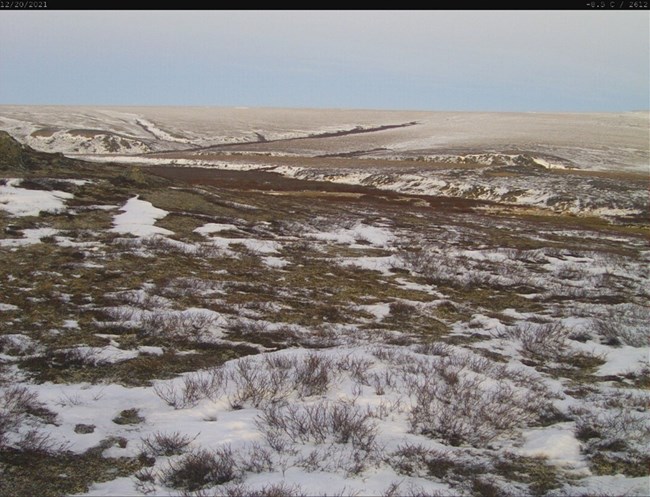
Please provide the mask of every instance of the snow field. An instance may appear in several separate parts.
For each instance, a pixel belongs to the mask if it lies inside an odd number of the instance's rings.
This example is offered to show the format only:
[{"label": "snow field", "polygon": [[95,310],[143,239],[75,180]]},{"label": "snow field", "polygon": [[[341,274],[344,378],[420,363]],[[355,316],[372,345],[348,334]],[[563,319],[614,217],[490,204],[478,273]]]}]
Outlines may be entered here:
[{"label": "snow field", "polygon": [[[557,448],[535,439],[533,430],[521,450],[516,448],[511,437],[532,421],[539,406],[528,404],[532,419],[513,413],[512,426],[491,426],[496,432],[486,432],[483,423],[494,423],[490,413],[503,399],[492,398],[499,389],[508,388],[508,394],[529,396],[528,391],[552,399],[539,379],[525,372],[503,368],[482,372],[485,360],[457,347],[445,347],[446,356],[428,355],[412,351],[373,346],[346,350],[324,351],[288,350],[232,361],[217,369],[187,374],[177,379],[156,382],[153,389],[128,389],[114,385],[42,385],[34,390],[47,405],[67,404],[52,435],[63,441],[75,440],[70,448],[81,453],[109,436],[127,438],[126,448],[109,448],[110,457],[137,456],[144,442],[157,434],[176,434],[190,442],[182,451],[191,454],[204,449],[213,451],[228,448],[234,455],[233,470],[236,474],[251,473],[270,477],[281,468],[286,480],[312,493],[319,493],[318,480],[314,482],[313,475],[329,473],[331,481],[350,490],[373,494],[381,491],[393,481],[403,479],[384,459],[405,444],[417,441],[432,449],[441,445],[410,434],[412,428],[436,412],[421,413],[422,388],[427,389],[434,383],[449,385],[449,374],[460,374],[460,386],[444,393],[440,401],[459,403],[456,422],[468,426],[451,428],[455,437],[461,433],[481,445],[496,436],[508,442],[514,451],[558,458]],[[165,486],[167,470],[188,455],[160,457],[152,471],[158,476],[151,489],[158,495],[176,490]],[[121,411],[135,408],[144,420],[141,426],[117,425],[112,421]],[[465,396],[483,380],[492,386],[473,395],[471,412],[466,412]],[[410,483],[431,491],[449,487],[415,477]],[[74,426],[91,419],[96,429],[91,435],[77,435]],[[136,491],[138,481],[134,479],[122,481],[119,492],[128,496]],[[116,481],[107,485],[96,485],[89,494],[115,487]],[[368,472],[373,475],[368,482],[348,476]],[[258,453],[266,454],[265,461],[245,460]],[[466,449],[457,449],[455,457],[466,457]],[[574,467],[580,466],[581,460],[573,460]],[[560,459],[567,464],[565,452]]]}]

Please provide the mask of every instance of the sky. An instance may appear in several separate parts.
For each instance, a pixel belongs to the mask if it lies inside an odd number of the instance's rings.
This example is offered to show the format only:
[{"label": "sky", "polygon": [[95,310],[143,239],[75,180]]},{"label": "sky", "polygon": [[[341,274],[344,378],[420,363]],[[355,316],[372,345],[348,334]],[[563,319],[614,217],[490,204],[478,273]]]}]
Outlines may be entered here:
[{"label": "sky", "polygon": [[0,104],[133,105],[173,105],[486,111],[621,111],[650,109],[650,13],[646,11],[186,11],[4,11],[0,11]]}]

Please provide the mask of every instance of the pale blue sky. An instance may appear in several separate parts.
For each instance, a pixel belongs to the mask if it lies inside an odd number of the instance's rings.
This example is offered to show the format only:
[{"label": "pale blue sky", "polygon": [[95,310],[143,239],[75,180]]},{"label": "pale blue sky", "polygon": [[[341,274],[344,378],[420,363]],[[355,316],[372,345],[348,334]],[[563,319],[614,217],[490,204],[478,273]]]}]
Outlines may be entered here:
[{"label": "pale blue sky", "polygon": [[615,11],[601,12],[579,11],[468,11],[393,12],[327,11],[323,12],[121,11],[5,11],[0,12],[0,104],[193,105],[511,111],[619,111],[649,109],[650,16],[648,12]]}]

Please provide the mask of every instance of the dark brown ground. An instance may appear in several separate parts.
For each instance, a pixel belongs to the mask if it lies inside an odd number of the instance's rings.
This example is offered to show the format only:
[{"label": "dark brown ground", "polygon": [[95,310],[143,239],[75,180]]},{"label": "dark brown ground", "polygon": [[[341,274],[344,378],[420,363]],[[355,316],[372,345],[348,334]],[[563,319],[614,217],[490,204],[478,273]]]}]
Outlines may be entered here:
[{"label": "dark brown ground", "polygon": [[261,171],[231,171],[219,169],[167,166],[153,166],[147,169],[153,173],[173,181],[180,181],[195,185],[206,185],[229,189],[290,193],[295,192],[313,192],[328,197],[333,201],[354,201],[355,197],[360,201],[373,203],[414,202],[426,203],[431,207],[463,212],[468,212],[476,208],[496,205],[491,202],[461,198],[418,195],[407,195],[396,192],[376,189],[359,185],[349,185],[337,183],[320,181],[308,181],[285,177],[277,173]]}]

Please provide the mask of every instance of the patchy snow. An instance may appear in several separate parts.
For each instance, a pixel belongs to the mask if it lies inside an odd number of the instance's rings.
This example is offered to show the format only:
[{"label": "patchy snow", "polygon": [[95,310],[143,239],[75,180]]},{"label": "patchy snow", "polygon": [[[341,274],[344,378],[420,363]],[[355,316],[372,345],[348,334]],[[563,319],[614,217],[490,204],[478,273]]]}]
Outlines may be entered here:
[{"label": "patchy snow", "polygon": [[407,290],[417,291],[437,296],[442,296],[439,292],[435,291],[431,285],[425,285],[418,283],[402,278],[395,278],[395,282],[399,285],[400,288]]},{"label": "patchy snow", "polygon": [[31,147],[39,151],[66,153],[70,155],[77,154],[138,154],[150,152],[151,148],[144,142],[136,137],[117,134],[110,131],[94,129],[66,129],[50,130],[36,129],[24,138],[24,142]]},{"label": "patchy snow", "polygon": [[272,240],[263,240],[252,238],[232,238],[210,237],[211,243],[227,252],[232,254],[236,252],[229,247],[232,245],[240,244],[246,247],[246,249],[258,254],[273,254],[278,252],[282,247],[280,243]]},{"label": "patchy snow", "polygon": [[[366,186],[413,195],[427,195],[468,198],[499,202],[512,205],[520,205],[582,215],[594,215],[603,217],[636,216],[645,211],[645,190],[635,189],[624,193],[614,184],[601,191],[605,196],[594,196],[589,183],[569,176],[541,175],[533,171],[529,174],[514,175],[506,172],[504,176],[492,175],[490,171],[480,167],[464,170],[464,174],[459,176],[453,162],[448,169],[422,170],[416,173],[381,167],[360,172],[356,169],[330,168],[317,168],[275,164],[271,161],[251,163],[203,158],[170,158],[142,156],[88,155],[82,156],[85,160],[100,161],[115,161],[143,165],[169,165],[247,171],[271,171],[285,176],[302,180],[319,181]],[[547,169],[570,169],[570,166],[535,158],[535,163]],[[499,164],[497,168],[506,166]]]},{"label": "patchy snow", "polygon": [[138,194],[136,196],[128,200],[120,210],[124,213],[114,216],[114,226],[110,231],[122,234],[131,234],[141,238],[158,234],[165,235],[173,235],[171,231],[154,225],[156,220],[164,218],[169,212],[155,207],[149,202],[140,200]]},{"label": "patchy snow", "polygon": [[387,247],[394,237],[393,233],[386,227],[368,225],[363,223],[358,223],[350,228],[340,228],[330,231],[322,231],[306,233],[305,236],[315,239],[334,242],[340,244],[359,246],[370,245],[374,247]]},{"label": "patchy snow", "polygon": [[[208,223],[195,229],[194,231],[208,238],[213,245],[222,249],[227,253],[233,256],[236,252],[229,247],[232,245],[243,245],[246,249],[258,254],[274,254],[283,248],[281,243],[273,240],[268,240],[253,238],[235,238],[215,236],[210,236],[216,233],[227,231],[245,234],[245,232],[233,224],[213,223]],[[275,257],[266,257],[266,264],[271,267],[281,267],[287,264],[285,260]]]},{"label": "patchy snow", "polygon": [[[633,216],[644,212],[646,195],[645,190],[638,188],[627,191],[622,191],[615,182],[604,182],[598,186],[599,192],[596,196],[590,183],[572,176],[544,175],[534,171],[516,174],[505,171],[503,176],[493,174],[492,168],[464,169],[462,175],[452,165],[447,169],[423,170],[412,172],[386,167],[360,171],[354,168],[317,168],[282,165],[274,168],[274,172],[302,180],[321,181],[368,186],[383,190],[389,190],[408,194],[459,197],[492,201],[513,205],[521,205],[580,215],[595,215],[604,217]],[[553,170],[565,166],[548,163]],[[503,165],[494,168],[498,172]]]},{"label": "patchy snow", "polygon": [[[21,334],[7,334],[2,336],[5,343],[5,347],[10,344],[13,348],[17,349],[21,353],[25,353],[32,349],[37,348],[38,343],[31,338],[25,335]],[[11,356],[5,355],[4,357],[8,360],[14,359]]]},{"label": "patchy snow", "polygon": [[255,163],[251,163],[217,160],[206,158],[189,159],[185,158],[172,159],[161,157],[153,157],[138,155],[118,155],[110,154],[104,155],[84,154],[74,155],[77,158],[92,162],[116,162],[143,166],[170,165],[182,167],[217,169],[240,171],[269,170],[274,170],[275,168],[267,164]]},{"label": "patchy snow", "polygon": [[[243,484],[251,491],[272,483],[299,484],[306,494],[321,494],[324,489],[346,495],[386,495],[394,483],[392,495],[470,494],[472,480],[445,484],[422,473],[397,474],[387,462],[406,442],[443,453],[455,470],[457,464],[487,464],[503,448],[518,456],[541,457],[562,471],[584,477],[591,442],[580,444],[575,437],[576,424],[593,413],[607,420],[618,414],[607,402],[638,402],[633,418],[643,422],[644,391],[632,389],[632,375],[621,381],[598,381],[596,376],[621,375],[648,367],[650,349],[641,345],[647,320],[644,298],[648,295],[646,263],[650,252],[635,249],[643,244],[641,236],[601,237],[596,230],[583,235],[614,242],[611,259],[580,251],[579,230],[529,234],[544,247],[536,250],[495,249],[458,250],[481,245],[480,230],[469,229],[474,216],[461,216],[469,225],[456,229],[431,209],[418,209],[422,232],[392,232],[393,224],[367,206],[353,217],[324,217],[292,232],[269,225],[250,226],[239,218],[196,228],[206,241],[191,243],[165,238],[154,222],[167,214],[136,197],[125,204],[112,229],[154,239],[123,239],[125,247],[134,247],[150,257],[167,247],[196,255],[211,242],[229,254],[248,253],[235,243],[259,254],[262,264],[279,269],[295,263],[296,274],[283,273],[293,281],[310,257],[282,251],[283,243],[297,243],[308,232],[310,250],[343,254],[333,258],[319,254],[318,264],[351,265],[382,272],[379,291],[335,302],[344,313],[340,323],[318,323],[313,326],[280,322],[292,306],[320,305],[337,287],[301,292],[279,287],[279,299],[232,299],[228,289],[234,275],[217,263],[206,278],[197,270],[157,286],[150,280],[138,288],[116,287],[106,302],[126,305],[104,309],[113,322],[80,324],[115,331],[115,321],[126,328],[171,336],[171,340],[144,342],[159,345],[180,338],[220,346],[232,338],[232,323],[260,324],[254,332],[313,338],[318,347],[274,352],[252,341],[265,354],[226,362],[223,368],[189,372],[172,379],[154,380],[156,387],[182,389],[192,378],[209,378],[217,370],[227,375],[215,391],[178,410],[148,388],[127,388],[116,385],[27,383],[60,418],[46,429],[56,440],[71,441],[71,450],[79,453],[113,437],[125,437],[127,446],[106,448],[104,456],[138,456],[142,436],[178,432],[193,439],[191,448],[215,449],[229,444],[237,456],[246,461],[255,442],[269,450],[274,468],[261,473],[245,472]],[[490,165],[490,170],[467,163],[462,171],[430,166],[422,172],[366,170],[287,168],[284,174],[422,193],[483,198],[577,212],[596,212],[604,216],[632,212],[614,196],[595,207],[581,189],[575,199],[563,200],[568,187],[546,179],[561,178],[529,163],[521,167],[519,155],[503,157],[464,154],[455,159]],[[351,451],[354,444],[337,442],[289,441],[287,452],[272,451],[261,420],[268,407],[306,409],[327,403],[352,406],[359,413],[372,413],[369,423],[377,428],[377,447],[369,456]],[[505,331],[529,324],[542,330],[544,323],[559,325],[579,338],[560,338],[560,346],[604,358],[584,395],[573,394],[573,380],[553,374],[556,358],[551,349],[543,374],[531,366],[521,338],[503,336]],[[282,385],[286,378],[297,377],[298,366],[277,367],[271,388],[286,388],[276,400],[262,399],[259,404],[238,397],[250,387],[262,386],[271,365],[294,359],[303,366],[309,353],[326,359],[328,384],[324,391],[304,393],[298,384]],[[485,446],[444,442],[443,420],[421,430],[412,416],[429,408],[416,400],[431,387],[431,417],[452,413],[450,421],[472,437],[490,424],[490,412],[506,419],[515,409],[515,423]],[[113,363],[144,355],[161,355],[169,351],[161,346],[128,345],[119,335],[94,334],[109,345],[74,349],[90,364]],[[398,235],[407,235],[399,242],[431,245],[432,266],[465,286],[467,292],[414,281],[435,281],[392,252]],[[648,480],[610,476],[571,480],[565,495],[601,493],[639,495],[648,493]],[[486,286],[498,283],[500,290],[528,281],[538,294],[513,295],[512,300],[484,298],[464,299],[474,288],[466,275],[485,278]],[[44,345],[18,332],[3,336],[1,361],[19,361],[16,350],[32,355]],[[87,495],[136,495],[135,478],[129,477],[93,485]],[[545,399],[572,420],[547,426],[526,409]],[[90,259],[105,263],[97,242],[75,242],[73,230],[56,238],[57,246],[81,248]],[[451,332],[447,343],[434,341],[437,334],[417,336],[428,318],[444,320]],[[410,303],[418,317],[406,326],[387,319],[393,302]],[[620,325],[622,346],[598,344],[607,338],[596,326],[602,319]],[[503,494],[524,495],[525,484],[489,474],[479,476],[502,485]],[[67,310],[49,332],[62,338],[80,325]],[[8,247],[55,234],[38,228],[14,232],[23,238],[0,241]],[[122,409],[136,408],[145,419],[138,425],[121,426],[112,421]],[[176,128],[160,122],[169,132],[153,128],[154,119],[140,122],[159,140],[169,140]],[[20,316],[5,314],[9,331],[21,332]],[[158,457],[153,470],[162,470],[181,458]],[[491,406],[499,387],[517,395]],[[92,434],[75,433],[75,425],[90,422],[97,426]],[[356,476],[347,472],[355,458],[368,465]],[[557,248],[564,236],[571,238],[573,256]],[[178,494],[158,480],[153,495]],[[495,230],[520,229],[503,217]],[[241,369],[248,360],[253,382],[248,386]],[[540,166],[555,168],[553,155],[545,156]],[[269,134],[261,127],[249,126],[268,137],[281,135],[282,129]],[[0,304],[0,311],[20,311],[13,304]],[[471,402],[461,410],[462,397],[454,392],[463,392]],[[246,168],[249,164],[222,164],[215,167]],[[627,303],[610,305],[610,293]],[[70,302],[73,296],[62,292],[55,297]],[[229,140],[249,139],[250,130]],[[499,171],[499,160],[514,167]],[[206,490],[206,494],[222,493],[223,487]],[[197,354],[190,346],[177,354]],[[319,350],[320,338],[332,348]],[[133,157],[132,162],[163,159]],[[37,304],[43,296],[26,296]],[[97,239],[87,233],[78,240]],[[528,307],[519,297],[531,298]],[[137,123],[133,114],[126,125]],[[184,309],[188,304],[206,307]]]},{"label": "patchy snow", "polygon": [[93,241],[80,242],[76,241],[69,237],[63,236],[56,236],[56,242],[58,246],[63,247],[69,247],[82,249],[86,249],[90,251],[97,251],[102,245],[102,243]]},{"label": "patchy snow", "polygon": [[20,187],[21,179],[8,179],[5,184],[0,184],[0,208],[13,216],[37,216],[42,212],[51,212],[55,213],[65,210],[65,200],[73,199],[73,194],[56,190],[50,191],[25,189]]},{"label": "patchy snow", "polygon": [[375,316],[375,318],[379,321],[383,319],[390,314],[390,305],[387,303],[382,303],[378,304],[359,305],[355,307],[363,312],[364,311]]},{"label": "patchy snow", "polygon": [[363,256],[361,257],[350,257],[338,259],[338,263],[344,266],[353,266],[373,271],[377,271],[381,273],[385,276],[389,276],[393,274],[392,269],[398,261],[396,256],[385,256],[381,257]]},{"label": "patchy snow", "polygon": [[60,230],[51,228],[34,228],[32,229],[26,229],[22,230],[23,238],[14,238],[0,239],[0,247],[16,247],[40,243],[42,238],[53,236],[60,232]]}]

